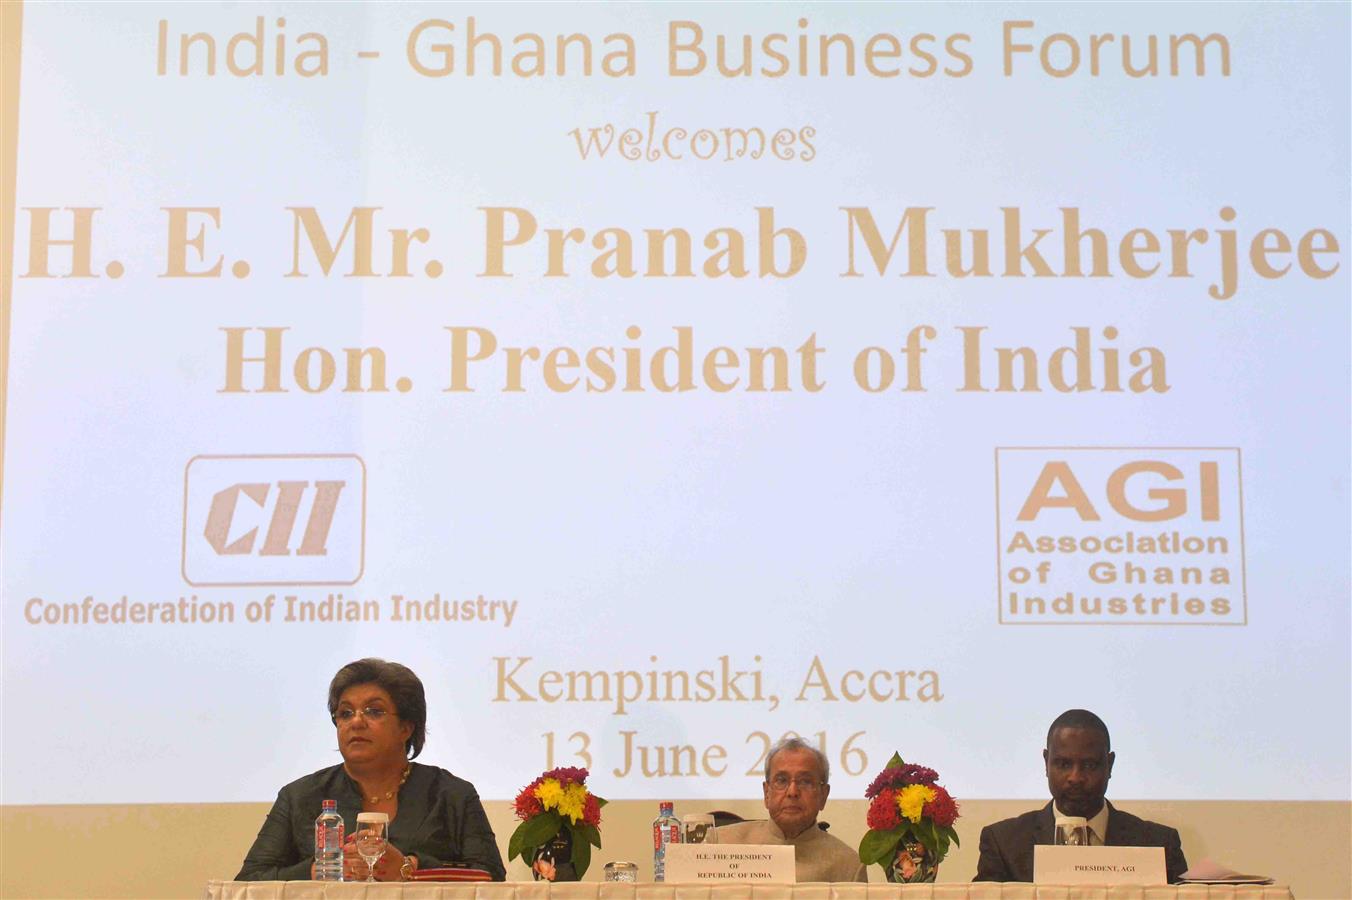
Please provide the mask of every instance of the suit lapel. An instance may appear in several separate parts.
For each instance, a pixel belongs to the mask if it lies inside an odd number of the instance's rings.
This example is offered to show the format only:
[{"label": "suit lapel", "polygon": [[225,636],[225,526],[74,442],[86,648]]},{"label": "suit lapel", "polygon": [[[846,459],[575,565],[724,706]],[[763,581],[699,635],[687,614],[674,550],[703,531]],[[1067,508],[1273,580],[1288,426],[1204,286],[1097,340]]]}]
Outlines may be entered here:
[{"label": "suit lapel", "polygon": [[1105,846],[1135,846],[1139,844],[1138,837],[1130,819],[1124,814],[1117,811],[1110,802],[1105,800],[1109,813],[1107,831],[1104,842]]},{"label": "suit lapel", "polygon": [[1035,822],[1033,833],[1033,845],[1049,845],[1053,843],[1055,821],[1053,809],[1053,804],[1049,802],[1038,815]]},{"label": "suit lapel", "polygon": [[1015,880],[1032,883],[1034,875],[1034,846],[1052,844],[1054,829],[1054,813],[1050,802],[1046,807],[1035,816],[1032,828],[1032,841],[1020,848],[1015,859],[1011,860]]}]

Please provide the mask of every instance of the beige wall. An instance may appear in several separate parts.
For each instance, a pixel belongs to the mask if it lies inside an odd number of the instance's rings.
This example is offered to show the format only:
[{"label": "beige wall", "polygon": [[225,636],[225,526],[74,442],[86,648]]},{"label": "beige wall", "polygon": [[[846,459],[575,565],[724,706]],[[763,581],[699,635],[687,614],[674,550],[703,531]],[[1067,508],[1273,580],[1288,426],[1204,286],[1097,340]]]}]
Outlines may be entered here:
[{"label": "beige wall", "polygon": [[[268,804],[218,804],[210,805],[173,805],[0,807],[0,898],[199,897],[207,879],[231,879],[267,810]],[[1139,815],[1179,827],[1190,862],[1209,857],[1235,868],[1266,873],[1291,886],[1297,898],[1352,898],[1352,803],[1210,802],[1119,802],[1120,806]],[[606,859],[629,859],[639,863],[643,880],[651,879],[649,824],[657,812],[654,801],[615,802],[606,808],[602,831],[604,848],[596,854],[587,880],[596,880]],[[963,843],[941,866],[940,881],[968,881],[975,872],[978,832],[983,824],[1035,807],[1030,801],[965,801],[957,828]],[[853,845],[861,838],[866,805],[861,799],[830,802],[823,818],[833,823],[832,832]],[[677,813],[727,809],[752,817],[762,813],[759,801],[712,801],[678,804]],[[515,825],[507,801],[486,803],[501,849]],[[509,866],[509,879],[528,879],[527,869],[518,861]],[[881,881],[881,872],[874,866],[869,878]]]}]

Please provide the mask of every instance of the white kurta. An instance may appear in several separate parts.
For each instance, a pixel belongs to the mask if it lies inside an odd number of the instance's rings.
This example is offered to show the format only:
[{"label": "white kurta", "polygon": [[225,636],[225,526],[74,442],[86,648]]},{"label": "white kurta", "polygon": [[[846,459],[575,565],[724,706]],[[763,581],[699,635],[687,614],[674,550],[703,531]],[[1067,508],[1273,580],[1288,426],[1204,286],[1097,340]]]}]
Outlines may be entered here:
[{"label": "white kurta", "polygon": [[716,829],[718,842],[730,844],[793,845],[795,849],[797,882],[868,882],[866,867],[860,862],[857,850],[817,827],[815,823],[792,839],[788,839],[773,821],[761,820],[733,824]]}]

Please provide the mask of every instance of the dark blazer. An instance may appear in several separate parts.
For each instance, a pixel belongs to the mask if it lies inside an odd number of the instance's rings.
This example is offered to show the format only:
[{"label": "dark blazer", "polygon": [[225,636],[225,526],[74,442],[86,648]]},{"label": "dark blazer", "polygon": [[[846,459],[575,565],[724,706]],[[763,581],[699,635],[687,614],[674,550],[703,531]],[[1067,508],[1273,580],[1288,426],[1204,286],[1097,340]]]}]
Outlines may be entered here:
[{"label": "dark blazer", "polygon": [[[1048,845],[1053,843],[1054,819],[1053,805],[1049,802],[1043,809],[1001,821],[983,828],[980,835],[978,868],[974,881],[1005,882],[1033,882],[1033,846],[1039,844]],[[1176,883],[1187,868],[1178,830],[1144,820],[1109,805],[1108,832],[1105,839],[1106,846],[1164,847],[1167,878],[1172,883]]]},{"label": "dark blazer", "polygon": [[[420,869],[455,864],[485,869],[497,882],[505,879],[505,870],[489,823],[473,785],[440,768],[412,763],[408,779],[399,789],[397,814],[389,827],[389,842],[406,854],[416,854]],[[235,880],[309,880],[313,855],[314,821],[324,799],[334,799],[350,835],[362,808],[362,796],[340,764],[304,777],[282,788]]]}]

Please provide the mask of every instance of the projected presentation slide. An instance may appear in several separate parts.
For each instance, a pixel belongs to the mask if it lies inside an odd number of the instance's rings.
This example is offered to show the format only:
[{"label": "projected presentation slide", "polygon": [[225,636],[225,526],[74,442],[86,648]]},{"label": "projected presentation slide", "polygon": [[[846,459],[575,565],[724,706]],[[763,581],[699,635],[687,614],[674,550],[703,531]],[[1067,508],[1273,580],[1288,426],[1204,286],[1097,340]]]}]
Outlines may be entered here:
[{"label": "projected presentation slide", "polygon": [[836,798],[856,798],[894,751],[938,767],[955,796],[1045,799],[1041,730],[1065,708],[1093,708],[1128,755],[1113,796],[1150,799],[1348,800],[1350,689],[1349,8],[1346,4],[676,4],[25,3],[7,330],[0,588],[3,592],[3,795],[5,804],[264,802],[299,775],[341,762],[325,702],[329,678],[344,663],[370,655],[410,665],[429,690],[427,762],[466,776],[486,800],[507,800],[546,766],[585,766],[608,799],[759,798],[767,748],[791,732],[827,753]]}]

